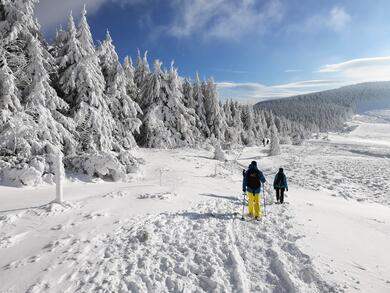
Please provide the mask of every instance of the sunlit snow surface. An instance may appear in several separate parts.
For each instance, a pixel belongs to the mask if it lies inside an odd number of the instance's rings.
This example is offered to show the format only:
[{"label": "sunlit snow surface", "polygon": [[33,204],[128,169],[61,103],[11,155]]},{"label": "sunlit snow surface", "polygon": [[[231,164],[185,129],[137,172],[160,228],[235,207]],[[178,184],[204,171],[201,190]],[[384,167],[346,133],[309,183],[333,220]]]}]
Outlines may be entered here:
[{"label": "sunlit snow surface", "polygon": [[[64,193],[67,205],[50,204],[55,192],[53,185],[25,188],[0,187],[0,292],[133,292],[390,292],[390,186],[388,173],[390,169],[390,126],[386,111],[365,116],[358,116],[350,123],[352,132],[341,134],[320,134],[320,138],[308,141],[303,146],[282,146],[282,156],[268,157],[266,148],[245,148],[236,162],[240,149],[227,154],[228,162],[213,161],[213,151],[184,149],[176,150],[154,150],[140,149],[138,155],[146,160],[139,178],[130,183],[94,182],[73,179],[66,181]],[[285,205],[275,205],[272,191],[268,185],[266,216],[260,221],[241,221],[234,213],[241,213],[241,172],[252,160],[256,160],[270,183],[279,166],[283,166],[289,179],[290,190]]]}]

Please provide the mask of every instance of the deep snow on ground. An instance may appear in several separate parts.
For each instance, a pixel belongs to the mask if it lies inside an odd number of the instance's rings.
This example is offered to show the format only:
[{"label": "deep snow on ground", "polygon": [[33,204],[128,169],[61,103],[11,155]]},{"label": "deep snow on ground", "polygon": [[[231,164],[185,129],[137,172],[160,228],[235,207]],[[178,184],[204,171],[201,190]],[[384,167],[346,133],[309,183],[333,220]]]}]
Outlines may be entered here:
[{"label": "deep snow on ground", "polygon": [[[140,149],[138,155],[145,159],[140,178],[130,183],[67,181],[64,188],[66,205],[51,204],[56,187],[48,185],[30,188],[0,187],[0,292],[257,292],[390,292],[390,257],[387,250],[390,245],[390,188],[386,173],[390,166],[389,149],[390,125],[360,115],[350,124],[358,126],[350,133],[330,134],[327,139],[311,140],[300,146],[282,146],[282,156],[268,157],[266,148],[260,147],[245,148],[242,153],[238,150],[228,154],[228,162],[214,161],[212,151],[187,149],[175,150],[154,150]],[[291,181],[286,205],[276,205],[268,184],[266,216],[259,221],[241,221],[241,170],[255,159],[270,181],[279,167],[283,166]]]}]

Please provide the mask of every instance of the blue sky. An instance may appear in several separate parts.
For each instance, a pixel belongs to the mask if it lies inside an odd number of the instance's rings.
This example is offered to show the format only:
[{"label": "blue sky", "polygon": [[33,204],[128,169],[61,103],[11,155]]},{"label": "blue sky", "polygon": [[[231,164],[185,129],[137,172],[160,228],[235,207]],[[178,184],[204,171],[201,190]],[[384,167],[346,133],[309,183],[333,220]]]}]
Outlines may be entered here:
[{"label": "blue sky", "polygon": [[149,61],[158,58],[168,67],[173,59],[179,68],[180,75],[193,77],[198,70],[201,77],[213,77],[218,83],[218,88],[222,98],[230,97],[246,102],[255,102],[265,98],[283,96],[338,87],[343,85],[365,81],[382,80],[390,80],[390,1],[384,0],[369,1],[365,0],[347,0],[341,1],[323,0],[131,0],[41,0],[35,11],[48,40],[60,24],[66,25],[67,16],[71,9],[76,20],[84,3],[87,5],[89,23],[96,41],[104,39],[105,30],[109,29],[120,57],[127,55],[135,57],[137,48],[149,51]]}]

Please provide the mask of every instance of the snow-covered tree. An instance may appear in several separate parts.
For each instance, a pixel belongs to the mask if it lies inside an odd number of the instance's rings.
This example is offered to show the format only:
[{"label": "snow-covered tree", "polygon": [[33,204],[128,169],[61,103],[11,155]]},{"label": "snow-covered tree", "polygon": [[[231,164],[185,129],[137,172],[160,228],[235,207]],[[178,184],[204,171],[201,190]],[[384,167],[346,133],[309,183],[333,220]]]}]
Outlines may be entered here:
[{"label": "snow-covered tree", "polygon": [[183,87],[183,98],[184,104],[187,108],[196,109],[196,104],[194,98],[193,87],[191,82],[190,79],[186,78],[185,78],[183,82],[182,89]]},{"label": "snow-covered tree", "polygon": [[76,31],[72,15],[69,16],[67,38],[58,61],[60,70],[59,88],[70,105],[70,115],[74,119],[79,136],[79,151],[108,151],[112,149],[112,134],[115,124],[106,101],[105,90],[105,81],[99,65],[99,60],[93,42],[89,26],[86,19],[86,11],[85,8],[82,12],[80,23]]},{"label": "snow-covered tree", "polygon": [[133,66],[131,57],[127,56],[124,58],[123,68],[126,79],[126,87],[128,96],[134,101],[138,103],[139,101],[139,92],[140,92],[135,83],[134,78],[135,74],[135,70]]},{"label": "snow-covered tree", "polygon": [[223,118],[220,107],[219,103],[217,90],[216,85],[213,79],[210,79],[206,82],[202,82],[202,89],[204,97],[204,104],[205,108],[206,118],[207,125],[210,130],[210,133],[214,135],[218,139],[224,139],[224,134],[226,127],[226,123]]},{"label": "snow-covered tree", "polygon": [[244,131],[243,129],[243,125],[241,117],[241,108],[238,102],[234,101],[236,102],[230,101],[229,106],[230,104],[231,119],[231,123],[229,128],[228,129],[229,137],[229,141],[234,144],[241,144],[242,142],[242,136]]},{"label": "snow-covered tree", "polygon": [[265,136],[266,123],[260,111],[254,111],[254,130],[256,134],[256,137],[261,141]]},{"label": "snow-covered tree", "polygon": [[0,111],[1,115],[0,122],[4,123],[10,116],[11,114],[21,110],[21,105],[16,93],[15,78],[11,70],[8,65],[8,63],[3,53],[0,57]]},{"label": "snow-covered tree", "polygon": [[214,145],[215,143],[214,150],[214,159],[221,161],[225,161],[226,159],[225,155],[222,149],[219,141],[217,140],[215,140]]},{"label": "snow-covered tree", "polygon": [[143,124],[141,127],[141,133],[138,140],[141,145],[151,147],[170,148],[185,145],[194,145],[199,135],[195,125],[195,120],[194,113],[184,106],[182,102],[182,98],[180,90],[180,81],[177,75],[176,69],[172,68],[169,73],[162,71],[160,61],[156,59],[154,72],[149,75],[142,89],[141,96],[141,107],[144,113],[143,120]]},{"label": "snow-covered tree", "polygon": [[242,106],[241,107],[241,117],[243,124],[243,133],[242,137],[245,144],[248,145],[256,145],[259,139],[256,132],[255,131],[255,126],[253,110],[251,105],[244,105]]},{"label": "snow-covered tree", "polygon": [[34,16],[34,6],[39,0],[2,0],[0,8],[1,8],[0,17],[0,29],[1,37],[5,39],[7,43],[15,41],[19,39],[20,40],[28,39],[31,35],[36,37],[40,34],[39,31],[39,26],[35,17]]},{"label": "snow-covered tree", "polygon": [[112,38],[107,30],[105,42],[104,40],[99,50],[100,63],[106,83],[106,87],[105,91],[107,98],[109,107],[115,121],[115,127],[113,131],[113,135],[119,145],[120,148],[129,149],[134,148],[136,144],[133,134],[134,132],[138,132],[141,122],[137,117],[138,113],[142,113],[139,107],[130,97],[127,90],[128,82],[124,69],[120,63],[118,56],[112,43]]},{"label": "snow-covered tree", "polygon": [[[41,39],[41,35],[39,31],[39,26],[34,15],[34,5],[39,1],[35,0],[1,0],[0,25],[0,49],[3,53],[15,77],[15,84],[21,94],[28,83],[25,73],[25,67],[28,61],[26,55],[26,48],[29,41],[35,37]],[[44,53],[48,56],[47,52]]]},{"label": "snow-covered tree", "polygon": [[278,155],[281,153],[280,149],[278,133],[277,129],[274,123],[273,123],[270,128],[271,136],[270,141],[271,139],[270,146],[269,155],[272,156]]},{"label": "snow-covered tree", "polygon": [[26,68],[26,74],[29,81],[29,85],[26,90],[28,93],[24,99],[25,108],[25,112],[33,117],[36,124],[37,132],[37,136],[34,142],[35,146],[41,145],[39,150],[35,150],[35,153],[39,153],[44,154],[49,152],[51,153],[58,149],[64,147],[63,151],[68,154],[73,152],[75,143],[72,133],[74,130],[73,121],[64,116],[61,111],[67,110],[68,106],[62,99],[58,97],[56,92],[50,83],[49,75],[44,66],[44,59],[42,46],[38,39],[33,38],[28,45],[27,51],[29,63]]},{"label": "snow-covered tree", "polygon": [[193,96],[195,103],[195,111],[198,117],[197,126],[197,127],[201,132],[204,137],[210,137],[210,131],[207,122],[205,106],[204,101],[204,97],[203,93],[200,79],[198,73],[196,73],[196,79],[193,84]]},{"label": "snow-covered tree", "polygon": [[142,89],[144,85],[147,80],[148,75],[150,74],[150,70],[149,65],[147,58],[147,52],[146,50],[142,59],[141,54],[139,50],[138,49],[137,61],[135,70],[134,75],[134,81],[138,88],[142,90]]},{"label": "snow-covered tree", "polygon": [[17,151],[17,131],[21,129],[22,126],[19,119],[22,107],[16,93],[15,78],[12,71],[8,66],[6,58],[2,54],[0,62],[0,152],[1,155],[15,155]]}]

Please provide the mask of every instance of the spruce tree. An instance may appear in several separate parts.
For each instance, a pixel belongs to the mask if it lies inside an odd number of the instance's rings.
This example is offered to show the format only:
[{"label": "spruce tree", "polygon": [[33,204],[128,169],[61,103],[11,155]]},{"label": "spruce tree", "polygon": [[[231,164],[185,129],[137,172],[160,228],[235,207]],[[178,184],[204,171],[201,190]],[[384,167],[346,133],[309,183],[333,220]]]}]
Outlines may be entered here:
[{"label": "spruce tree", "polygon": [[144,113],[140,136],[138,138],[138,142],[142,145],[148,147],[170,148],[187,145],[194,145],[199,135],[195,125],[195,116],[183,104],[180,89],[180,81],[177,75],[176,69],[171,68],[171,72],[166,72],[162,71],[160,61],[156,59],[154,72],[149,75],[142,89],[141,96],[142,100],[141,107]]},{"label": "spruce tree", "polygon": [[120,148],[129,149],[136,147],[136,143],[132,133],[138,132],[141,122],[137,117],[138,113],[142,113],[137,103],[132,100],[128,94],[127,87],[128,84],[125,72],[120,62],[114,46],[112,43],[112,38],[107,30],[105,41],[102,44],[99,50],[100,63],[106,83],[106,87],[105,91],[107,98],[109,107],[115,121],[115,126],[113,135]]},{"label": "spruce tree", "polygon": [[196,73],[196,79],[193,84],[193,96],[195,104],[195,112],[199,119],[198,119],[197,123],[197,127],[201,132],[202,135],[206,138],[210,137],[210,131],[208,127],[205,108],[203,90],[202,92],[201,82],[198,73]]},{"label": "spruce tree", "polygon": [[272,123],[270,129],[271,135],[270,142],[270,146],[269,155],[271,156],[280,155],[281,151],[280,150],[279,140],[278,133],[277,129],[274,123]]},{"label": "spruce tree", "polygon": [[202,83],[202,89],[204,97],[205,105],[206,120],[208,128],[211,134],[213,134],[216,138],[220,140],[224,138],[224,134],[226,127],[226,123],[223,118],[220,107],[218,99],[218,95],[215,83],[213,79],[209,79],[207,82]]},{"label": "spruce tree", "polygon": [[106,101],[105,88],[105,81],[99,65],[99,60],[93,42],[89,27],[86,18],[86,11],[84,8],[78,28],[76,31],[72,15],[69,16],[67,41],[64,44],[59,61],[60,73],[59,86],[66,99],[70,105],[70,109],[69,113],[74,120],[79,136],[79,143],[78,150],[82,152],[101,151],[108,151],[112,149],[112,134],[115,124]]},{"label": "spruce tree", "polygon": [[150,72],[149,64],[147,58],[147,52],[146,50],[142,59],[141,56],[139,49],[138,51],[137,60],[134,76],[134,81],[137,86],[141,91],[145,83]]},{"label": "spruce tree", "polygon": [[23,124],[19,118],[24,117],[21,114],[22,107],[16,93],[15,78],[12,71],[9,67],[3,52],[0,62],[0,155],[16,155],[17,149],[17,132]]},{"label": "spruce tree", "polygon": [[128,96],[134,101],[138,103],[139,103],[140,90],[137,87],[134,80],[135,73],[135,69],[133,66],[131,57],[127,56],[124,58],[123,68],[126,79],[126,88]]},{"label": "spruce tree", "polygon": [[0,105],[1,117],[0,121],[4,122],[14,113],[21,110],[22,108],[16,92],[17,90],[15,84],[15,78],[11,69],[9,68],[7,60],[3,53],[0,57]]},{"label": "spruce tree", "polygon": [[73,121],[64,116],[61,111],[67,110],[68,106],[62,99],[58,97],[56,92],[50,83],[49,75],[44,66],[44,59],[42,45],[38,39],[33,38],[29,43],[27,49],[27,54],[29,62],[26,68],[26,72],[30,85],[26,88],[27,96],[23,99],[25,107],[25,112],[33,118],[37,132],[36,139],[29,144],[35,144],[35,148],[40,147],[33,152],[41,154],[52,153],[59,149],[65,152],[65,154],[73,153],[75,144],[72,132],[74,131]]},{"label": "spruce tree", "polygon": [[182,85],[183,91],[183,98],[184,104],[187,108],[196,109],[196,104],[194,98],[194,93],[192,84],[190,80],[191,79],[185,78],[183,82],[183,87]]}]

